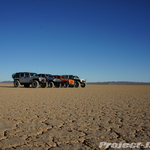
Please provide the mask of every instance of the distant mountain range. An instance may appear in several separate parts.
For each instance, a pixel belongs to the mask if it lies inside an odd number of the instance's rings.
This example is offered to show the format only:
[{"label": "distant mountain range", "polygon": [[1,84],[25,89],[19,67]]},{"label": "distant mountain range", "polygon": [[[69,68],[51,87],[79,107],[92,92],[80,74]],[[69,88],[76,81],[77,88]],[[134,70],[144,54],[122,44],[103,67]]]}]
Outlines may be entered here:
[{"label": "distant mountain range", "polygon": [[3,81],[1,82],[0,83],[13,83],[13,81]]},{"label": "distant mountain range", "polygon": [[113,81],[109,81],[111,82],[88,82],[88,84],[92,84],[103,85],[150,85],[150,82],[137,82],[123,81],[115,81],[117,82]]},{"label": "distant mountain range", "polygon": [[[136,82],[122,81],[115,81],[117,82],[113,81],[110,81],[106,82],[87,82],[87,84],[91,84],[102,85],[150,85],[150,82]],[[1,82],[0,83],[13,83],[13,81],[3,81]]]}]

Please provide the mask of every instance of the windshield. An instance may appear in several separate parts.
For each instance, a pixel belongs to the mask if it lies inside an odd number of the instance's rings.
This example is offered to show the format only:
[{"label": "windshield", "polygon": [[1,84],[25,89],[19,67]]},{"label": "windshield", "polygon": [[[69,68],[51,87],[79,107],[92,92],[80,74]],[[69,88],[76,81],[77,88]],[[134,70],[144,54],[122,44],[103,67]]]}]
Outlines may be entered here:
[{"label": "windshield", "polygon": [[37,74],[35,73],[30,73],[30,76],[33,77],[37,77]]},{"label": "windshield", "polygon": [[53,78],[52,75],[48,75],[49,78]]},{"label": "windshield", "polygon": [[63,79],[67,79],[67,77],[66,76],[62,76]]},{"label": "windshield", "polygon": [[78,79],[79,77],[78,76],[74,76],[74,78]]}]

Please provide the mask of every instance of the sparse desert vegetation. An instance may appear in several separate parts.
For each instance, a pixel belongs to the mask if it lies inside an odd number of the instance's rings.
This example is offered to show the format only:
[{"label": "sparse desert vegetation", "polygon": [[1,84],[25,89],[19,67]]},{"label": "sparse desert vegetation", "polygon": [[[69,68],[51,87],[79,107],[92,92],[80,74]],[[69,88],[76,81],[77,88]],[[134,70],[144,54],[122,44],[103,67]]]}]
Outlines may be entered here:
[{"label": "sparse desert vegetation", "polygon": [[40,88],[36,89],[30,88],[14,88],[12,83],[0,83],[0,149],[4,149],[8,148],[12,149],[21,150],[33,149],[40,150],[63,150],[78,150],[99,149],[99,143],[104,141],[107,142],[125,142],[129,143],[136,142],[143,142],[143,145],[150,140],[150,113],[149,109],[150,105],[150,85],[89,85],[85,88]]}]

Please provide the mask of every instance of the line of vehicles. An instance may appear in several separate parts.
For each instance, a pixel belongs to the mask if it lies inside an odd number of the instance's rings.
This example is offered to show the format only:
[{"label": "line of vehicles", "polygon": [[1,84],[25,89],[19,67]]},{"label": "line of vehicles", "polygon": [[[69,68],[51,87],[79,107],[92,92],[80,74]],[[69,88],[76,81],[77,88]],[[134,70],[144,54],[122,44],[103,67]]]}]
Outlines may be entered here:
[{"label": "line of vehicles", "polygon": [[63,88],[72,87],[76,87],[74,88],[82,87],[82,88],[86,87],[86,80],[84,79],[80,79],[78,76],[74,75],[58,75],[44,74],[40,74],[29,72],[18,72],[11,75],[14,80],[14,87],[18,88],[22,85],[24,85],[24,87],[28,87],[33,86],[31,87],[36,88],[40,87],[45,88],[50,87],[48,88],[58,87],[56,88],[65,87]]}]

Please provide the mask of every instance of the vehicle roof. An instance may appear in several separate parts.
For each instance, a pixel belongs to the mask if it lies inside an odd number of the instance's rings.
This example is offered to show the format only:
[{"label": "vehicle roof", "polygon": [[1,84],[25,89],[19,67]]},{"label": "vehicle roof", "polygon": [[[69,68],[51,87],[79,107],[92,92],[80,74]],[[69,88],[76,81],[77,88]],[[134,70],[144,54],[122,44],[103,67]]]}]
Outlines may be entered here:
[{"label": "vehicle roof", "polygon": [[51,75],[54,76],[68,76],[66,75]]},{"label": "vehicle roof", "polygon": [[78,76],[76,75],[61,75],[64,76]]},{"label": "vehicle roof", "polygon": [[[66,75],[51,75],[54,76],[68,76]],[[71,80],[73,79],[69,79],[67,80]]]},{"label": "vehicle roof", "polygon": [[18,73],[31,73],[36,74],[38,73],[30,72],[15,72]]},{"label": "vehicle roof", "polygon": [[39,74],[37,75],[50,75],[52,74],[48,74],[41,73]]}]

